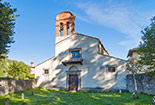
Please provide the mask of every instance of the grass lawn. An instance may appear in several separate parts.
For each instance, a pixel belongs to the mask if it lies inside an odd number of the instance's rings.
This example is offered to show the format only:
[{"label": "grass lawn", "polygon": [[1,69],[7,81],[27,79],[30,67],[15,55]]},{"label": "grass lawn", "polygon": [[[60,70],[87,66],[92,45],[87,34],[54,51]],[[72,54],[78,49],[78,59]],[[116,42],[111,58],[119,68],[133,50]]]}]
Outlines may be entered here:
[{"label": "grass lawn", "polygon": [[[39,90],[37,87],[36,89],[32,89],[28,90],[22,92],[18,92],[16,93],[7,95],[2,97],[0,95],[0,105],[5,105],[4,100],[5,102],[5,98],[9,98],[9,105],[148,105],[152,103],[152,97],[154,96],[150,96],[145,94],[140,94],[140,98],[138,99],[132,99],[132,94],[130,93],[124,93],[120,94],[112,92],[96,93],[98,92],[78,92],[74,93],[65,91],[49,89],[43,89]],[[25,98],[23,99],[21,99],[21,94],[24,93]],[[32,90],[34,91],[34,96],[32,96]]]}]

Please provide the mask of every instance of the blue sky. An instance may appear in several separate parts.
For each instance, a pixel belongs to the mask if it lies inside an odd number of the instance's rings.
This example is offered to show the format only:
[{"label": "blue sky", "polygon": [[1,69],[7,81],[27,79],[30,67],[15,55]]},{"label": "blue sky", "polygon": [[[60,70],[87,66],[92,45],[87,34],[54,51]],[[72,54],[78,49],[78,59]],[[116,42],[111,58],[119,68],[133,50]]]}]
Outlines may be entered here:
[{"label": "blue sky", "polygon": [[18,9],[17,14],[21,15],[19,16],[16,21],[15,33],[14,37],[15,43],[11,45],[10,51],[8,55],[9,59],[21,61],[25,62],[26,64],[30,64],[31,61],[34,61],[35,65],[53,56],[54,56],[55,30],[55,18],[60,12],[65,11],[69,11],[73,13],[76,17],[75,24],[75,32],[81,33],[87,35],[99,38],[104,46],[108,51],[111,56],[113,56],[124,59],[128,59],[126,57],[129,49],[137,47],[142,35],[140,31],[150,24],[150,20],[155,14],[155,0],[88,0],[31,0],[2,0],[4,1],[8,1],[13,7]]}]

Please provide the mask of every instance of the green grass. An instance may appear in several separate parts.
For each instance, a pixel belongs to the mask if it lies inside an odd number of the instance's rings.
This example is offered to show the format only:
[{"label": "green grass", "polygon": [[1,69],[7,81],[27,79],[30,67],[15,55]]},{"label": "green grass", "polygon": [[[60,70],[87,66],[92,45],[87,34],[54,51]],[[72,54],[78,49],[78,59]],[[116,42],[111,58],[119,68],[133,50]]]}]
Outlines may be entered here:
[{"label": "green grass", "polygon": [[[139,94],[140,98],[138,99],[132,99],[132,94],[130,93],[124,93],[120,94],[112,92],[96,93],[98,92],[78,92],[74,93],[65,91],[49,89],[43,89],[39,90],[37,87],[36,89],[32,89],[28,90],[22,92],[18,92],[13,94],[9,94],[0,98],[0,105],[5,105],[4,100],[5,102],[5,98],[9,98],[9,105],[148,105],[152,103],[152,96],[144,94]],[[21,94],[24,93],[25,98],[23,99],[21,99]],[[34,91],[34,96],[32,96],[32,90]]]}]

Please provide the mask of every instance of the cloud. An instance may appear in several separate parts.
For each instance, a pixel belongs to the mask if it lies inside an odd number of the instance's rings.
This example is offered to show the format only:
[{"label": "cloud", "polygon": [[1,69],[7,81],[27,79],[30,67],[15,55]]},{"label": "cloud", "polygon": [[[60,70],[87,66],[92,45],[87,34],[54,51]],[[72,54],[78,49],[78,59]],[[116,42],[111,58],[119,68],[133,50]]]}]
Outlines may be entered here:
[{"label": "cloud", "polygon": [[136,47],[138,44],[141,38],[141,33],[140,33],[143,28],[149,24],[149,21],[153,12],[148,13],[148,12],[143,11],[143,12],[138,10],[137,8],[128,6],[125,4],[118,3],[120,4],[110,2],[109,4],[107,3],[102,3],[102,5],[90,2],[86,2],[88,3],[77,3],[77,7],[83,10],[86,16],[89,17],[87,21],[92,21],[92,20],[98,23],[99,24],[112,28],[122,33],[126,36],[128,40],[124,40],[124,41],[117,43],[120,45],[124,46],[128,48]]},{"label": "cloud", "polygon": [[89,23],[91,22],[87,19],[79,15],[75,14],[76,17],[81,20],[85,22]]}]

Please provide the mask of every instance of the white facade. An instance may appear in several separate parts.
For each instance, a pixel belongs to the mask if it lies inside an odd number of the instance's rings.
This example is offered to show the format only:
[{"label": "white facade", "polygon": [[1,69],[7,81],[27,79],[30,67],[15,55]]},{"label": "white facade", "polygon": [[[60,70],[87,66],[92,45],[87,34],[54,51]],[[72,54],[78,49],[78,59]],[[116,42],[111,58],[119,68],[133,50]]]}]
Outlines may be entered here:
[{"label": "white facade", "polygon": [[[100,44],[101,44],[99,39],[84,35],[76,33],[74,35],[70,35],[66,36],[61,41],[60,37],[58,42],[56,39],[55,50],[55,56],[47,60],[42,63],[37,65],[35,68],[35,78],[38,79],[37,86],[44,87],[60,87],[64,88],[68,90],[68,76],[67,78],[68,72],[69,72],[74,74],[76,72],[80,76],[80,80],[78,78],[78,83],[80,82],[80,85],[78,85],[78,90],[88,88],[94,88],[115,89],[126,89],[126,77],[127,73],[126,68],[126,61],[121,59],[110,56],[109,57],[105,50],[104,47],[100,48],[103,49],[103,54],[99,54],[99,48]],[[82,64],[78,63],[70,63],[66,65],[65,65],[61,62],[67,61],[71,59],[70,50],[72,49],[81,49],[81,54]],[[108,70],[107,70],[109,66],[115,67],[115,72],[108,72]],[[68,70],[73,66],[76,67],[78,71],[72,71]],[[45,70],[49,70],[49,73],[45,74]]]},{"label": "white facade", "polygon": [[[136,63],[139,59],[140,61],[140,54],[137,53],[136,49],[131,49],[130,51],[129,49],[128,57],[130,57],[129,60],[133,60],[132,59],[136,61]],[[143,65],[142,67],[141,65],[141,71],[136,71],[139,73],[144,73],[148,70],[148,72],[151,71],[151,70],[147,68],[150,66]],[[133,52],[133,50],[134,50],[134,51]],[[153,71],[154,70],[152,70],[152,71]],[[131,73],[131,72],[130,71],[130,73]]]}]

